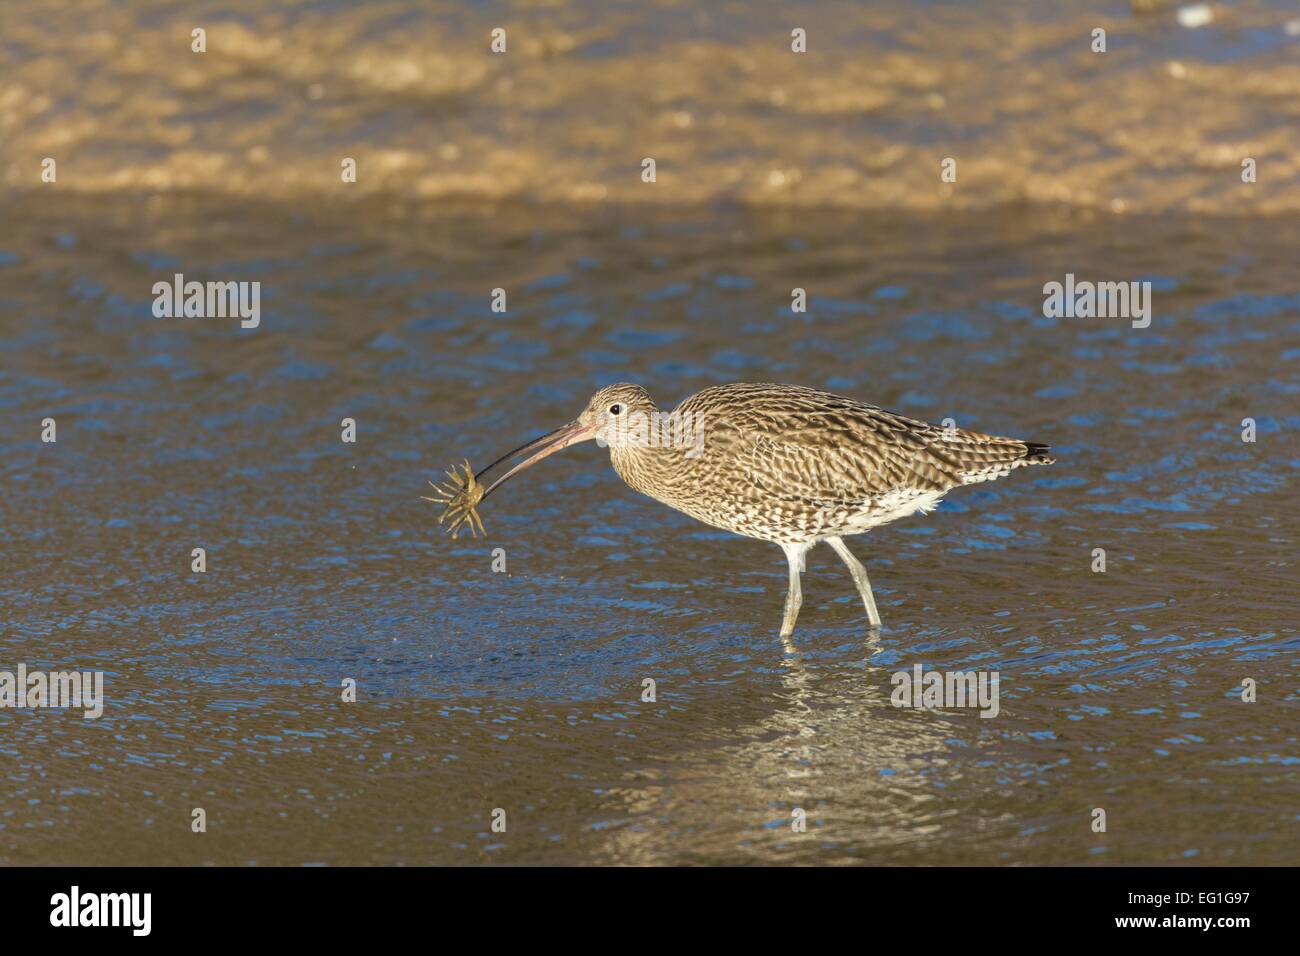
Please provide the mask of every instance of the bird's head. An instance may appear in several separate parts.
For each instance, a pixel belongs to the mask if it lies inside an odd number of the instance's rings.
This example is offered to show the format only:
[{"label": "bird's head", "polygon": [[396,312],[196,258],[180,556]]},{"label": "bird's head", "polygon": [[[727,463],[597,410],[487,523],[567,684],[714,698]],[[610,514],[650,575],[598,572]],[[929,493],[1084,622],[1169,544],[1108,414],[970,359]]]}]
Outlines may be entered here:
[{"label": "bird's head", "polygon": [[492,491],[510,478],[556,452],[577,443],[597,439],[604,445],[618,447],[635,441],[635,431],[629,429],[629,423],[647,421],[657,409],[649,393],[640,386],[628,383],[620,383],[604,387],[595,392],[577,419],[506,454],[478,473],[475,478],[480,478],[493,468],[511,459],[519,458],[518,463],[488,485],[481,497],[486,498]]},{"label": "bird's head", "polygon": [[596,429],[595,437],[603,446],[620,447],[643,443],[647,424],[658,410],[649,393],[641,386],[629,383],[619,383],[599,389],[592,397],[577,421]]}]

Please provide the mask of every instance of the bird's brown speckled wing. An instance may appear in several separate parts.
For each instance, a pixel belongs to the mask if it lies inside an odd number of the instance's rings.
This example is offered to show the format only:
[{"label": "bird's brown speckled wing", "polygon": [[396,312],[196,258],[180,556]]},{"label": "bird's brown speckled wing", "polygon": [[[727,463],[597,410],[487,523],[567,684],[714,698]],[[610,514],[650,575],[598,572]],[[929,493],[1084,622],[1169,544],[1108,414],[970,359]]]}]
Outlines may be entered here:
[{"label": "bird's brown speckled wing", "polygon": [[705,456],[732,460],[743,479],[768,499],[826,507],[878,500],[893,493],[941,493],[959,485],[1001,476],[1018,464],[1046,462],[1043,446],[918,421],[829,392],[787,385],[741,384],[702,390],[679,408],[705,416]]}]

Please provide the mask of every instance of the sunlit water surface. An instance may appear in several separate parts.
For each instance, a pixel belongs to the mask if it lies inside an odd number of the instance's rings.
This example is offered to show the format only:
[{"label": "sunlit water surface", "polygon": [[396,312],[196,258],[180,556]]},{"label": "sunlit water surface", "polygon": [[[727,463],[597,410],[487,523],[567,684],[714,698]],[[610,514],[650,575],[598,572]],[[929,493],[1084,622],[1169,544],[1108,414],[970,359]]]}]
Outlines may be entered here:
[{"label": "sunlit water surface", "polygon": [[[1294,223],[1095,220],[1033,209],[938,220],[682,209],[477,207],[316,210],[182,200],[22,202],[12,207],[0,248],[0,667],[104,670],[109,701],[99,721],[60,711],[0,711],[0,861],[8,863],[1066,863],[1295,863],[1298,798],[1295,483],[1300,462],[1300,302]],[[873,579],[885,627],[872,635],[848,575],[828,548],[810,553],[800,625],[790,646],[777,637],[787,569],[778,548],[706,528],[624,488],[597,447],[571,449],[511,483],[482,509],[489,537],[451,541],[439,532],[424,482],[464,455],[477,464],[572,418],[599,384],[640,381],[667,407],[705,385],[744,379],[819,385],[919,417],[1052,443],[1060,463],[953,493],[937,510],[853,540]],[[1151,279],[1156,317],[1146,330],[1122,320],[1043,318],[1042,283],[1065,277]],[[262,327],[249,332],[227,319],[154,319],[151,285],[172,275],[262,282]],[[916,665],[1000,673],[1000,715],[891,707],[891,674]],[[809,289],[808,314],[790,313],[793,287]],[[492,288],[508,290],[508,313],[489,310]],[[208,572],[190,573],[192,548],[207,549]],[[44,417],[57,419],[57,444],[38,440]],[[342,418],[358,421],[355,445],[339,441]],[[189,832],[193,808],[206,809],[208,833]],[[808,811],[807,833],[791,832],[793,809]],[[494,807],[507,811],[507,832],[489,830]],[[357,681],[358,702],[340,702],[344,679]],[[1240,700],[1244,679],[1258,682],[1258,702]],[[1106,809],[1107,833],[1092,832],[1093,809]],[[504,548],[507,573],[492,572],[492,549]],[[1257,442],[1241,441],[1245,417],[1257,421]]]}]

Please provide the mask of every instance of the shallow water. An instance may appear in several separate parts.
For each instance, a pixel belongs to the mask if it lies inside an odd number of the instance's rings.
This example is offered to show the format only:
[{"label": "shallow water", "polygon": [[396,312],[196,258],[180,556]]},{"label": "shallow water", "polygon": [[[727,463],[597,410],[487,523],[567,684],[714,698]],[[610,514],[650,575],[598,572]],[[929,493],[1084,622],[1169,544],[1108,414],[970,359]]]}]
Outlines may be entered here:
[{"label": "shallow water", "polygon": [[[208,198],[69,197],[10,201],[0,252],[0,551],[0,667],[105,670],[108,702],[99,721],[53,710],[0,711],[0,861],[7,863],[988,863],[1295,863],[1298,795],[1295,476],[1300,464],[1300,300],[1294,220],[1115,219],[1029,206],[963,218],[679,207],[287,205]],[[771,379],[826,387],[919,417],[1052,443],[1059,463],[953,493],[936,511],[851,541],[868,566],[886,626],[872,635],[848,576],[828,548],[812,552],[793,646],[777,638],[787,570],[778,548],[708,529],[624,488],[597,447],[572,449],[509,484],[482,508],[489,537],[451,541],[439,533],[424,482],[461,455],[478,464],[575,416],[596,386],[621,379],[644,383],[665,407],[713,382]],[[262,327],[244,332],[233,319],[153,319],[150,287],[170,275],[262,281]],[[1154,322],[1042,317],[1042,285],[1072,272],[1084,279],[1149,278],[1155,285]],[[915,665],[1000,672],[1001,714],[892,708],[890,675]],[[809,288],[808,314],[789,313],[791,287]],[[207,548],[208,572],[190,573],[191,548]],[[208,833],[190,833],[191,808],[207,810]],[[341,418],[357,419],[357,444],[340,442]],[[488,309],[495,286],[509,291],[507,314]],[[57,444],[38,440],[45,416],[58,420]],[[793,807],[808,810],[808,833],[790,832]],[[1108,810],[1108,833],[1090,831],[1092,808]],[[356,679],[359,701],[340,703],[342,679]],[[1242,679],[1258,681],[1258,703],[1239,700]],[[1241,442],[1242,418],[1257,420],[1258,441]],[[507,833],[488,830],[496,807],[507,810]],[[492,548],[505,548],[507,573],[492,572]],[[641,702],[643,679],[656,680],[657,702]]]}]

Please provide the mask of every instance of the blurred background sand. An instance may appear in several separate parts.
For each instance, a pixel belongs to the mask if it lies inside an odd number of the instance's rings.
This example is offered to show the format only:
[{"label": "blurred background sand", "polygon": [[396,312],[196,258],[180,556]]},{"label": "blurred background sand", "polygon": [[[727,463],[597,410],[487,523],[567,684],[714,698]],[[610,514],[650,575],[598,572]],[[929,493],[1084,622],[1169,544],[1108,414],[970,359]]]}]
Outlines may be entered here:
[{"label": "blurred background sand", "polygon": [[[446,198],[685,204],[719,200],[768,205],[927,210],[1022,202],[1067,204],[1128,212],[1194,211],[1220,214],[1300,211],[1300,161],[1293,132],[1300,122],[1300,8],[1288,0],[1181,5],[1156,2],[1047,3],[1024,0],[969,2],[777,3],[770,0],[617,3],[595,0],[346,3],[249,0],[179,4],[149,0],[9,0],[0,7],[0,182],[12,189],[38,189],[41,158],[60,161],[60,189],[87,192],[195,190],[254,197]],[[1254,157],[1264,189],[1242,186],[1239,163]],[[358,160],[359,181],[343,188],[338,167],[344,155]],[[940,184],[937,168],[945,156],[958,160],[958,183]],[[649,155],[659,163],[656,185],[640,182],[640,161]],[[191,29],[207,29],[207,53],[191,53]],[[506,29],[507,53],[489,52],[490,31]],[[809,52],[792,54],[790,31],[805,29]],[[1108,52],[1091,52],[1091,30],[1106,29]]]}]

